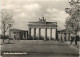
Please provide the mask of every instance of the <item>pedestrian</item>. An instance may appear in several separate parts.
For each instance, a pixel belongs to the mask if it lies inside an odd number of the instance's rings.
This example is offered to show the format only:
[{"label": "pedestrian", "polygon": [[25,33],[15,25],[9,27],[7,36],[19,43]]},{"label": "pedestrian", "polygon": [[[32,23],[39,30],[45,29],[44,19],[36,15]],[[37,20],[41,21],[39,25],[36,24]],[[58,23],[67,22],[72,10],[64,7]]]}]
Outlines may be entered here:
[{"label": "pedestrian", "polygon": [[75,45],[77,45],[77,41],[79,41],[79,35],[76,35],[75,38]]},{"label": "pedestrian", "polygon": [[72,35],[71,38],[70,44],[71,46],[74,40],[74,37]]}]

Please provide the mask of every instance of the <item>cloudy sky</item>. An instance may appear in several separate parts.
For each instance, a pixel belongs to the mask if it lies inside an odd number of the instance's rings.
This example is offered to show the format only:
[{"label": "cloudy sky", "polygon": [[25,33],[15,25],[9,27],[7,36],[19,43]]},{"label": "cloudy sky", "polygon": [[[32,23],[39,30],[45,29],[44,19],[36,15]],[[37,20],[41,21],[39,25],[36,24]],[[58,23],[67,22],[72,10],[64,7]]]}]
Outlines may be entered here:
[{"label": "cloudy sky", "polygon": [[43,16],[42,15],[46,18],[47,21],[56,22],[58,22],[58,30],[64,29],[65,21],[68,15],[68,14],[65,13],[65,8],[68,7],[69,7],[69,5],[68,0],[1,0],[1,6],[0,4],[1,8],[1,9],[5,9],[10,10],[13,15],[13,20],[14,18],[15,22],[13,26],[14,28],[23,29],[21,30],[26,30],[29,28],[27,26],[28,22],[33,21],[38,21],[39,18]]}]

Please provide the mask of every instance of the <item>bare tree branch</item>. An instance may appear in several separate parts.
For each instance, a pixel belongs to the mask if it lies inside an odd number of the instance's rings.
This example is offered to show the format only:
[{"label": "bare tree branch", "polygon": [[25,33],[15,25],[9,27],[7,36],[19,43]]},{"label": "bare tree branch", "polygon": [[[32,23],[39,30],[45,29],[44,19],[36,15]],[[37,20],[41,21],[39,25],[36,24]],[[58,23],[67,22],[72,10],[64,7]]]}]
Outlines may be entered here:
[{"label": "bare tree branch", "polygon": [[[5,34],[9,29],[10,28],[11,28],[14,22],[13,21],[12,17],[13,17],[12,13],[10,13],[6,10],[5,9],[1,10],[1,14],[0,12],[1,16],[1,30],[5,38]],[[4,40],[4,39],[3,38],[3,40]]]}]

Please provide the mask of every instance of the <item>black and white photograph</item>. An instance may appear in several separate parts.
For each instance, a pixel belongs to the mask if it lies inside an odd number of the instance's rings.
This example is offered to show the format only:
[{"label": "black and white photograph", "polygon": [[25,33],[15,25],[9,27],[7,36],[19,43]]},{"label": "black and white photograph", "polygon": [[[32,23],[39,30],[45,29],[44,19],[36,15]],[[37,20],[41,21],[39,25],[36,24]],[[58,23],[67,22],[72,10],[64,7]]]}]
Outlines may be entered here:
[{"label": "black and white photograph", "polygon": [[79,57],[80,52],[79,46],[80,48],[80,0],[0,0],[0,57]]}]

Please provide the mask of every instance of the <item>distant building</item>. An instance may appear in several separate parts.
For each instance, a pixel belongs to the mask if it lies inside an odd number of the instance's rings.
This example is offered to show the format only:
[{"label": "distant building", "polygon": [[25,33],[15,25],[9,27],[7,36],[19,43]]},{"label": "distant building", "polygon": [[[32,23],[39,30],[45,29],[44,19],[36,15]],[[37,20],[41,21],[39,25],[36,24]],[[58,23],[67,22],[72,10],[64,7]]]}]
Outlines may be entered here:
[{"label": "distant building", "polygon": [[28,37],[28,31],[17,29],[11,29],[9,33],[9,37],[13,39],[21,39],[21,40],[29,38]]},{"label": "distant building", "polygon": [[61,40],[62,37],[63,41],[66,41],[71,39],[71,33],[66,33],[66,29],[62,29],[64,30],[58,30],[57,32],[59,41],[60,40]]},{"label": "distant building", "polygon": [[[76,37],[75,36],[73,33],[69,32],[70,33],[66,32],[66,29],[62,29],[64,30],[59,30],[57,31],[58,37],[58,39],[61,39],[61,36],[64,41],[66,37],[66,40],[71,40],[71,36],[72,36]],[[78,34],[80,38],[80,31],[78,31],[77,36]]]}]

